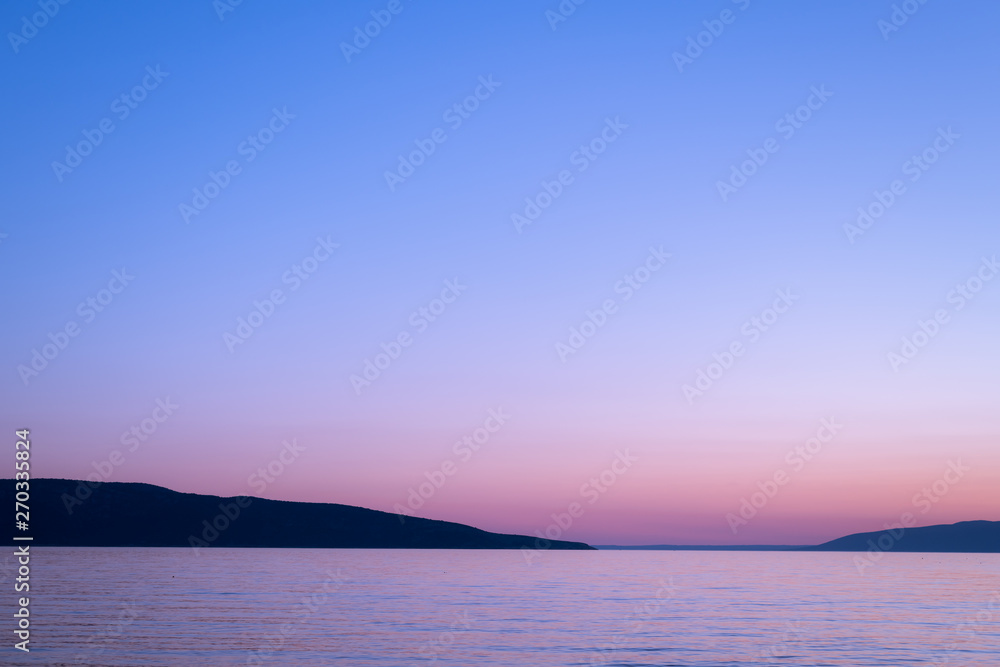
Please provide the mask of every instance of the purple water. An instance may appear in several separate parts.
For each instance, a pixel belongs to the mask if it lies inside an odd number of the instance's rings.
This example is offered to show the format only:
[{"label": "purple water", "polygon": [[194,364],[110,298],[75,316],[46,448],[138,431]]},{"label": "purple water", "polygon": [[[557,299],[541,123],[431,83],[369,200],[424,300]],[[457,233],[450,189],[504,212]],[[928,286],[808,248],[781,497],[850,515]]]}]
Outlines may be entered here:
[{"label": "purple water", "polygon": [[[851,553],[606,551],[592,552],[543,552],[530,566],[518,551],[209,549],[196,556],[187,549],[36,548],[31,561],[31,654],[13,650],[12,619],[7,615],[2,664],[91,665],[437,665],[854,665],[1000,665],[1000,554],[889,554],[859,575]],[[5,607],[15,609],[10,555],[1,564]]]}]

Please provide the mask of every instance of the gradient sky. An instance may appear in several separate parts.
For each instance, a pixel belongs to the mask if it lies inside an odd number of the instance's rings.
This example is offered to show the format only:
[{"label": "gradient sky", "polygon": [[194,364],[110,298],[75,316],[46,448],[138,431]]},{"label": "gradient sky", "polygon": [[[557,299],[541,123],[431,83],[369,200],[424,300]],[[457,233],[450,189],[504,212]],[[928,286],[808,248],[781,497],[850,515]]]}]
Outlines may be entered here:
[{"label": "gradient sky", "polygon": [[[1000,280],[989,282],[959,309],[954,291],[1000,251],[997,175],[1000,6],[990,2],[927,3],[891,33],[892,2],[587,2],[552,27],[557,1],[449,5],[401,0],[390,23],[347,61],[342,45],[391,3],[243,3],[224,13],[207,0],[176,5],[65,5],[29,38],[0,46],[5,136],[0,166],[0,273],[3,277],[2,429],[31,428],[34,476],[83,478],[119,449],[125,460],[104,479],[148,482],[187,492],[343,503],[390,511],[449,459],[457,470],[414,514],[532,535],[575,501],[585,508],[562,537],[594,543],[812,543],[882,526],[910,511],[920,525],[1000,517],[1000,310]],[[248,339],[230,351],[223,336],[276,288],[286,299]],[[735,535],[725,518],[779,470],[790,479]],[[555,347],[609,298],[618,308],[580,350],[562,360]],[[907,189],[853,244],[844,227],[898,178]],[[510,219],[564,169],[574,179],[532,224],[517,230]],[[413,341],[359,396],[350,379],[403,331]],[[716,185],[771,137],[780,148],[724,202]],[[682,389],[736,340],[746,351],[700,396],[689,402]],[[447,139],[393,191],[384,175],[439,127]],[[940,309],[948,319],[909,362],[894,369],[887,356]],[[204,210],[186,222],[179,209],[231,160],[240,170]],[[511,418],[466,462],[452,448],[499,407]],[[68,174],[52,166],[107,117],[115,128]],[[591,505],[580,487],[609,467],[620,449],[637,460]],[[133,452],[120,441],[167,397],[179,407]],[[672,255],[628,301],[616,285],[645,262],[652,246]],[[799,471],[785,457],[815,435],[825,417],[844,425]],[[248,481],[292,440],[306,449],[260,492]],[[35,377],[20,369],[72,320],[80,330]],[[319,237],[340,245],[297,290],[285,273],[311,255]],[[795,303],[754,341],[743,327],[773,304],[776,290],[791,290]],[[410,318],[456,279],[467,288],[424,330]],[[122,267],[135,278],[90,322],[77,305],[99,295]],[[270,123],[275,109],[295,116],[251,162],[240,144]],[[574,153],[600,135],[608,119],[628,125],[583,172]],[[823,86],[832,94],[789,136],[775,125]],[[958,138],[913,182],[905,164],[950,130]],[[446,111],[475,92],[481,77],[500,83],[457,128]],[[913,497],[942,477],[951,460],[968,468],[936,503],[917,504]],[[0,9],[3,33],[17,33],[39,5],[19,0]],[[147,67],[167,74],[124,119],[117,99],[149,79]],[[706,29],[723,31],[679,72],[674,58]]]}]

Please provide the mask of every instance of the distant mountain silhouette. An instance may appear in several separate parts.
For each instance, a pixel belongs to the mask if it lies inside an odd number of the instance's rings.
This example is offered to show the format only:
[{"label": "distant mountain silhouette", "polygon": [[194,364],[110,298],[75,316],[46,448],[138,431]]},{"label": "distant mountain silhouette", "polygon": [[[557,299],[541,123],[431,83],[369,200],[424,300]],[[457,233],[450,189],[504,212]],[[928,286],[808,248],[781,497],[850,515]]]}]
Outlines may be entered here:
[{"label": "distant mountain silhouette", "polygon": [[802,550],[802,546],[780,545],[648,545],[634,546],[612,545],[595,545],[598,550],[654,550],[699,551],[781,551]]},{"label": "distant mountain silhouette", "polygon": [[717,551],[868,551],[873,548],[882,551],[915,552],[994,553],[1000,553],[1000,521],[990,521],[978,520],[958,523],[853,534],[813,546],[751,545],[715,545],[711,546],[659,545],[632,546],[598,545],[597,549],[608,550],[694,550]]},{"label": "distant mountain silhouette", "polygon": [[[402,522],[397,514],[338,504],[277,501],[252,497],[223,497],[181,493],[150,484],[105,482],[82,501],[75,495],[81,481],[39,478],[30,480],[30,531],[35,546],[241,547],[517,549],[521,547],[555,549],[594,549],[585,543],[553,540],[537,545],[534,537],[492,533],[458,523],[409,517]],[[0,480],[0,497],[4,506],[14,510],[14,480]]]},{"label": "distant mountain silhouette", "polygon": [[981,520],[960,522],[953,524],[919,527],[854,534],[839,538],[816,546],[804,547],[803,550],[816,551],[867,551],[873,548],[883,551],[910,552],[957,552],[980,553],[1000,553],[1000,521],[990,521]]}]

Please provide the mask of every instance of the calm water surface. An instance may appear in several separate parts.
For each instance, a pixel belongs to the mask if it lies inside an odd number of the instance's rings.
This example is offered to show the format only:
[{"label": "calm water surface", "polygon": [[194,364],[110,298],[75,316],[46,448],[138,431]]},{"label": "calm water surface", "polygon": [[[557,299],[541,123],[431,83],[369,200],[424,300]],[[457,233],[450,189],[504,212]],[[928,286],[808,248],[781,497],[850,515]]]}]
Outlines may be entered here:
[{"label": "calm water surface", "polygon": [[[0,664],[89,665],[357,665],[361,666],[598,665],[967,665],[995,667],[1000,664],[1000,555],[889,554],[859,575],[851,553],[607,551],[593,552],[543,552],[530,566],[518,551],[327,550],[209,549],[196,556],[188,549],[36,548],[31,561],[32,653],[11,650],[13,622],[8,617]],[[14,609],[9,555],[2,566],[4,608]]]}]

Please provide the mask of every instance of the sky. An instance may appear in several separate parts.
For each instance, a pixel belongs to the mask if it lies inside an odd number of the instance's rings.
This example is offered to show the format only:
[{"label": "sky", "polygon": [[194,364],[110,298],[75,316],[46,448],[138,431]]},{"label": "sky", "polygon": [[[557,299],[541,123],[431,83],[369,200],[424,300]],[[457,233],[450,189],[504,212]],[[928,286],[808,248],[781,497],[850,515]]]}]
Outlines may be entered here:
[{"label": "sky", "polygon": [[809,544],[902,521],[908,514],[917,525],[1000,518],[1000,354],[1000,280],[996,174],[1000,7],[989,2],[692,3],[501,2],[452,5],[412,2],[180,3],[122,7],[16,1],[0,10],[5,137],[0,172],[6,195],[0,201],[1,427],[31,429],[33,476],[153,483],[185,492],[341,503],[475,525],[483,529],[607,544]]}]

